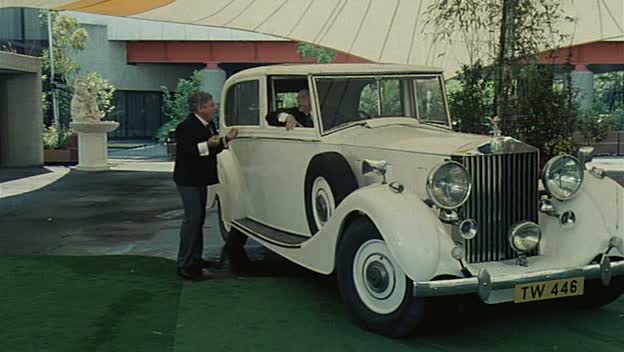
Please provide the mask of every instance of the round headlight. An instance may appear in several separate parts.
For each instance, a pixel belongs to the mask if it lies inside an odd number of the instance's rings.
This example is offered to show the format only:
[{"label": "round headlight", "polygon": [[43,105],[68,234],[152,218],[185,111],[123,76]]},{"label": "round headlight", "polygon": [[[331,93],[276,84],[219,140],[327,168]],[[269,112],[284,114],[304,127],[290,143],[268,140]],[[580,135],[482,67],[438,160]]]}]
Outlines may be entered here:
[{"label": "round headlight", "polygon": [[466,169],[459,163],[453,161],[449,161],[441,164],[432,169],[429,174],[426,187],[428,195],[437,206],[444,209],[454,209],[464,204],[470,195],[471,187],[470,177]]},{"label": "round headlight", "polygon": [[541,230],[538,224],[528,221],[517,224],[513,226],[509,234],[509,243],[513,249],[519,252],[529,252],[537,247],[541,239]]},{"label": "round headlight", "polygon": [[553,196],[559,200],[568,200],[575,196],[581,187],[584,175],[584,168],[577,159],[569,155],[563,155],[552,158],[545,166],[542,177],[542,181],[547,191]]}]

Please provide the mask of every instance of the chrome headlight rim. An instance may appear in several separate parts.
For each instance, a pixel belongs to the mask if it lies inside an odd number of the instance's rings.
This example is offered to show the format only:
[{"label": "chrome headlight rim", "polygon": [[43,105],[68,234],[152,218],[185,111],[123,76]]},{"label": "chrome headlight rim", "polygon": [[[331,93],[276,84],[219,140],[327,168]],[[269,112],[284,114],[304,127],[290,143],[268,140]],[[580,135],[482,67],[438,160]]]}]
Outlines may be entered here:
[{"label": "chrome headlight rim", "polygon": [[[444,161],[431,169],[427,177],[426,188],[427,194],[429,198],[437,207],[448,210],[453,210],[458,208],[465,204],[469,197],[471,193],[472,189],[472,184],[470,175],[466,169],[461,163],[454,161]],[[450,164],[454,165],[460,168],[463,172],[467,180],[468,187],[466,192],[460,202],[455,205],[451,206],[445,205],[441,203],[438,199],[436,199],[433,193],[433,184],[434,178],[437,172],[443,167]]]},{"label": "chrome headlight rim", "polygon": [[[541,242],[542,238],[542,231],[540,226],[534,222],[530,221],[522,221],[512,226],[511,230],[509,231],[508,240],[509,244],[514,251],[521,253],[527,253],[537,248]],[[514,242],[514,238],[519,235],[520,231],[525,230],[526,227],[530,227],[538,230],[538,234],[536,243],[534,247],[529,249],[523,248],[518,248]]]},{"label": "chrome headlight rim", "polygon": [[[575,197],[578,193],[581,188],[584,181],[584,172],[585,168],[576,157],[568,154],[561,154],[563,155],[556,156],[552,158],[546,163],[542,172],[542,183],[547,192],[555,198],[561,201],[569,200]],[[547,180],[547,176],[552,166],[559,161],[566,158],[574,161],[579,170],[580,180],[578,188],[569,196],[563,196],[554,192],[549,187]]]}]

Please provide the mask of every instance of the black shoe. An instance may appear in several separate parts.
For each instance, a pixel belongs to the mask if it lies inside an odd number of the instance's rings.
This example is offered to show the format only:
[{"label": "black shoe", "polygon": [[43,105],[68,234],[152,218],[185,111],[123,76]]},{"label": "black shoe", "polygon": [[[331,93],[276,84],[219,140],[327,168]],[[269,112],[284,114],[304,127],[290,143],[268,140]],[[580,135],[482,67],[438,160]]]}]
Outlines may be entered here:
[{"label": "black shoe", "polygon": [[222,264],[220,261],[208,261],[201,259],[196,265],[201,268],[206,269],[216,269],[221,268]]},{"label": "black shoe", "polygon": [[190,267],[192,268],[178,268],[177,270],[177,274],[181,277],[187,280],[197,281],[202,280],[209,279],[210,277],[209,273],[207,271],[203,270],[200,268],[196,268]]},{"label": "black shoe", "polygon": [[196,275],[193,271],[183,268],[178,267],[177,270],[177,274],[181,277],[188,280],[193,280]]}]

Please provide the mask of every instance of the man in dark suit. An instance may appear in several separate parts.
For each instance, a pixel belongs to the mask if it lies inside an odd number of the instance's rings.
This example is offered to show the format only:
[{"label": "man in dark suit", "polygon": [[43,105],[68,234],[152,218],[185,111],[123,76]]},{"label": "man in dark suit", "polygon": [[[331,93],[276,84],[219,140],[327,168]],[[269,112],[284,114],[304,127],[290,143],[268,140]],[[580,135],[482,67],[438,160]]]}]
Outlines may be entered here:
[{"label": "man in dark suit", "polygon": [[306,89],[299,91],[297,97],[298,107],[294,108],[284,109],[268,113],[266,117],[267,122],[272,126],[285,126],[287,130],[291,130],[297,127],[313,127],[313,122],[311,112],[312,108],[309,93]]},{"label": "man in dark suit", "polygon": [[178,267],[177,274],[186,279],[197,279],[206,277],[203,271],[207,263],[202,259],[203,245],[203,226],[206,213],[207,187],[218,183],[217,164],[217,155],[228,146],[228,142],[236,137],[239,132],[235,129],[231,129],[226,136],[219,137],[213,119],[218,108],[211,95],[205,92],[195,92],[189,98],[190,113],[186,119],[178,125],[175,132],[176,142],[176,158],[174,170],[174,180],[182,200],[184,211],[184,218],[180,231],[180,243],[177,261]]}]

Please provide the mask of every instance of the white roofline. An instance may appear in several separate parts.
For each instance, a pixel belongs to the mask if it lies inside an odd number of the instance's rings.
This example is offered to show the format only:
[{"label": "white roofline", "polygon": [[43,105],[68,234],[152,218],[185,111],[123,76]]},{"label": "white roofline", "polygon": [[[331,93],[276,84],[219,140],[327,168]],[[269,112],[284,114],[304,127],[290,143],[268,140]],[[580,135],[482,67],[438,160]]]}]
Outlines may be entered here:
[{"label": "white roofline", "polygon": [[415,65],[393,64],[357,63],[336,63],[334,64],[282,64],[258,67],[245,70],[234,75],[229,79],[240,79],[252,76],[279,75],[322,75],[345,74],[365,74],[420,73],[441,74],[443,70],[437,67]]}]

